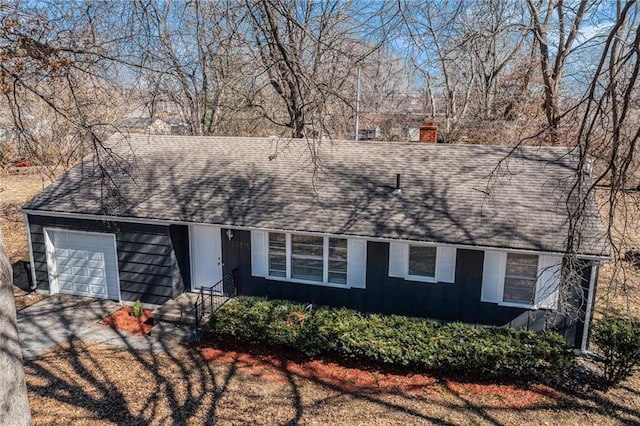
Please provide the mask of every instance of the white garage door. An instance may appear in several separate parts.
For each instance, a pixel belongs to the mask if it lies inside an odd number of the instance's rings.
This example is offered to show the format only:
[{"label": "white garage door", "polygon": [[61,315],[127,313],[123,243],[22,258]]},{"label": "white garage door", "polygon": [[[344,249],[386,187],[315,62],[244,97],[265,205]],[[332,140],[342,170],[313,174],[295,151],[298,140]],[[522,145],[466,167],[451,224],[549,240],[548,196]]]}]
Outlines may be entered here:
[{"label": "white garage door", "polygon": [[52,292],[119,300],[117,260],[115,245],[115,238],[113,234],[105,234],[55,230],[46,230],[47,238],[47,259]]}]

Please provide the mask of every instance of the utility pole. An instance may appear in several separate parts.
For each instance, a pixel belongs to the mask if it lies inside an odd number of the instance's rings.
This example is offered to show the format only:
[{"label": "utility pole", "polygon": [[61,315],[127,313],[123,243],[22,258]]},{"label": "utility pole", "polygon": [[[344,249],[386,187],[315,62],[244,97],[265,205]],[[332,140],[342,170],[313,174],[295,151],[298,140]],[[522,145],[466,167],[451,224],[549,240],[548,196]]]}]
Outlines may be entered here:
[{"label": "utility pole", "polygon": [[360,87],[361,71],[360,67],[358,67],[357,76],[357,92],[356,103],[355,126],[355,141],[359,141],[359,121],[360,99]]}]

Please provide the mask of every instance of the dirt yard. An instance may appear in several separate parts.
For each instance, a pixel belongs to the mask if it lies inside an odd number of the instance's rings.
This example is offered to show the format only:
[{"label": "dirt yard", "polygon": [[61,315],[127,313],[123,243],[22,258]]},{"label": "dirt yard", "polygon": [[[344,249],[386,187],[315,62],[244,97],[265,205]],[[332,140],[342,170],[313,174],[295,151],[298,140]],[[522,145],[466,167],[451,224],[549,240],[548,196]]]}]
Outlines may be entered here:
[{"label": "dirt yard", "polygon": [[[553,388],[511,384],[466,382],[459,379],[408,374],[394,376],[390,373],[321,361],[300,361],[271,349],[213,342],[205,349],[172,348],[164,354],[130,351],[102,345],[88,346],[76,339],[25,365],[34,424],[208,424],[214,422],[221,424],[462,424],[640,424],[640,373],[618,388],[605,392],[595,388],[584,369],[579,369],[565,380],[560,380]],[[26,277],[18,261],[27,255],[26,237],[20,206],[44,186],[39,174],[21,170],[15,174],[0,175],[0,193],[3,214],[0,222],[18,283],[23,287]],[[16,303],[19,308],[33,302],[33,297],[16,288]],[[630,299],[616,294],[615,303],[622,306]],[[627,289],[627,294],[638,294],[636,288]],[[612,273],[604,268],[601,279]],[[582,363],[585,369],[594,368],[590,363]],[[600,292],[607,288],[603,282]]]},{"label": "dirt yard", "polygon": [[[350,367],[340,367],[341,379],[331,378],[312,366],[319,366],[317,361],[302,365],[269,349],[214,346],[209,352],[182,348],[173,349],[167,354],[138,353],[103,345],[87,346],[78,340],[70,342],[25,365],[34,425],[71,424],[93,425],[106,424],[209,424],[236,425],[252,424],[367,425],[443,424],[447,425],[480,424],[506,425],[533,424],[583,424],[608,425],[640,423],[640,399],[637,380],[607,393],[585,386],[569,390],[495,384],[477,384],[430,376],[411,377],[412,382],[424,382],[413,388],[390,385],[388,373],[372,370],[354,372]],[[362,375],[370,376],[367,385],[359,386]]]}]

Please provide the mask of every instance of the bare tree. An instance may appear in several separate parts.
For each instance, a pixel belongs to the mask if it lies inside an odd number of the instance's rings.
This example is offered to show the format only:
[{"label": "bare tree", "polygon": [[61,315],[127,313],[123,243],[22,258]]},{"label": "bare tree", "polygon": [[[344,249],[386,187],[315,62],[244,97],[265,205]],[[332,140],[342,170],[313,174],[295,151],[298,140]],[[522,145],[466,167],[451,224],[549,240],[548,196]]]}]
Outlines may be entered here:
[{"label": "bare tree", "polygon": [[531,27],[538,47],[540,67],[544,88],[544,109],[553,142],[557,143],[557,132],[562,114],[560,102],[560,90],[568,58],[575,51],[577,39],[581,25],[590,8],[594,8],[595,3],[587,0],[581,0],[577,2],[566,2],[562,0],[527,0],[531,21]]},{"label": "bare tree", "polygon": [[502,77],[509,72],[513,71],[515,61],[520,58],[520,54],[527,43],[527,36],[526,29],[521,20],[523,13],[521,5],[517,3],[493,0],[479,0],[469,3],[461,17],[461,25],[464,36],[459,47],[469,52],[470,65],[473,73],[479,77],[474,80],[474,116],[479,119],[488,120],[495,119],[504,115],[502,111],[498,111],[496,100],[500,96],[499,89]]},{"label": "bare tree", "polygon": [[[442,110],[435,111],[444,117],[444,126],[440,128],[446,142],[454,139],[460,123],[467,113],[470,99],[477,75],[469,65],[470,61],[469,53],[460,47],[460,40],[464,35],[459,23],[465,4],[464,0],[459,0],[455,2],[438,5],[427,1],[416,7],[415,2],[400,3],[401,16],[411,43],[418,53],[412,57],[429,85],[433,84],[439,87],[438,93],[431,88],[428,92],[431,96],[430,105],[443,104]],[[440,98],[441,102],[436,101]]]},{"label": "bare tree", "polygon": [[[640,188],[640,176],[638,172],[638,150],[640,139],[640,78],[640,62],[637,57],[640,50],[640,13],[636,1],[617,1],[615,13],[596,69],[584,100],[584,108],[578,136],[582,173],[586,174],[593,170],[593,179],[578,179],[572,191],[571,197],[580,201],[569,205],[570,229],[567,255],[574,256],[583,239],[585,218],[593,214],[587,201],[596,197],[596,188],[604,188],[604,196],[598,197],[604,204],[603,209],[607,215],[607,239],[611,244],[613,257],[617,264],[623,259],[625,248],[636,247],[640,241],[637,225],[639,219],[636,215],[640,208],[640,198],[635,188]],[[625,286],[626,281],[623,276],[620,280],[622,293],[627,297],[627,310],[631,306]],[[592,158],[596,160],[595,167],[589,166]],[[616,268],[618,272],[624,274],[624,268]],[[613,280],[618,281],[614,274]]]},{"label": "bare tree", "polygon": [[530,41],[527,35],[528,26],[523,22],[523,10],[520,3],[488,0],[459,0],[436,5],[427,1],[417,6],[414,2],[400,3],[400,10],[409,48],[413,50],[410,57],[413,65],[421,76],[426,87],[426,109],[432,118],[439,117],[443,120],[441,129],[445,140],[455,141],[462,132],[461,125],[472,120],[500,120],[507,116],[514,117],[513,112],[505,113],[506,108],[513,109],[518,102],[506,102],[502,94],[503,80],[517,72],[517,64],[523,62],[522,55]]},{"label": "bare tree", "polygon": [[137,1],[130,12],[129,35],[126,39],[125,49],[130,49],[130,55],[137,58],[131,60],[133,71],[139,73],[143,88],[149,93],[150,110],[155,113],[157,101],[169,101],[177,107],[191,134],[202,135],[215,133],[220,121],[223,109],[245,67],[245,57],[240,50],[238,40],[242,36],[238,31],[238,6],[231,2],[218,1],[208,2],[201,1],[185,2],[147,2]]},{"label": "bare tree", "polygon": [[330,114],[329,106],[334,103],[349,103],[344,90],[348,88],[349,96],[353,100],[353,77],[359,62],[377,49],[377,45],[366,46],[358,36],[365,22],[352,19],[358,14],[351,4],[339,1],[321,2],[310,2],[294,0],[263,0],[245,3],[251,26],[251,36],[248,40],[255,53],[254,61],[264,76],[265,87],[270,87],[283,109],[275,108],[271,105],[254,105],[262,111],[264,116],[275,124],[289,129],[292,136],[298,138],[308,136],[307,130],[312,129],[317,136],[329,131],[325,123]]},{"label": "bare tree", "polygon": [[0,402],[0,423],[10,425],[31,425],[31,417],[22,361],[22,356],[17,327],[16,310],[13,296],[12,281],[12,268],[4,247],[4,243],[0,229],[0,372]]},{"label": "bare tree", "polygon": [[[65,133],[65,147],[57,152],[60,156],[52,162],[68,165],[92,150],[103,155],[109,155],[103,144],[106,136],[114,132],[113,115],[105,112],[118,107],[117,91],[105,75],[119,75],[113,68],[113,61],[109,60],[111,40],[96,30],[96,26],[88,25],[94,21],[96,11],[89,5],[85,8],[59,8],[15,2],[1,5],[0,40],[0,89],[3,105],[9,112],[13,126],[13,135],[20,150],[32,159],[50,163],[50,155],[60,141],[52,142],[56,131],[60,129]],[[54,21],[65,23],[55,26],[48,23]]]}]

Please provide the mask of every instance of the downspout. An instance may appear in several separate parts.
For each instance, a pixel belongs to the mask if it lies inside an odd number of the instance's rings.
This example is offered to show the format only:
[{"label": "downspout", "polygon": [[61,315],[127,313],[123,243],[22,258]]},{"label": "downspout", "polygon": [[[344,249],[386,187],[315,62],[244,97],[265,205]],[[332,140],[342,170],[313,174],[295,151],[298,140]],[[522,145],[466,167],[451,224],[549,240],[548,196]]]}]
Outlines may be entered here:
[{"label": "downspout", "polygon": [[585,317],[583,330],[582,341],[580,349],[582,353],[588,353],[588,338],[592,314],[594,298],[595,285],[599,267],[599,263],[596,259],[592,265],[589,285],[589,289],[587,297],[587,304],[585,313]]},{"label": "downspout", "polygon": [[33,254],[32,242],[30,226],[29,219],[27,213],[23,212],[26,229],[27,234],[29,257],[30,266],[30,270],[32,277],[32,285],[30,288],[31,291],[35,291],[37,288],[37,283],[35,271],[35,264]]}]

